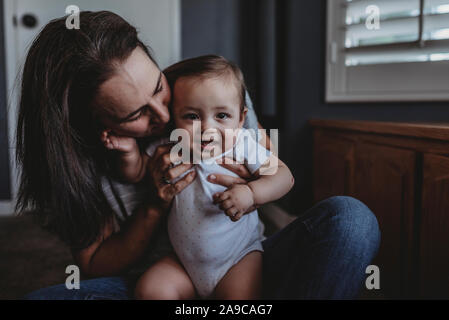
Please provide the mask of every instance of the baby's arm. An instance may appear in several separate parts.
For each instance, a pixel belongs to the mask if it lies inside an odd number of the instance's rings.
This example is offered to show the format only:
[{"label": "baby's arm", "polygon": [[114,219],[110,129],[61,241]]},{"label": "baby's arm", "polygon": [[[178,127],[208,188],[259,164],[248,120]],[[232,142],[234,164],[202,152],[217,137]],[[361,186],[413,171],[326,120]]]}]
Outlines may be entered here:
[{"label": "baby's arm", "polygon": [[213,202],[219,204],[220,208],[234,221],[238,221],[248,209],[253,206],[257,206],[279,199],[289,191],[294,186],[294,179],[288,167],[280,160],[276,156],[271,155],[262,166],[262,167],[254,173],[257,179],[245,184],[235,184],[224,192],[216,195]]},{"label": "baby's arm", "polygon": [[125,181],[131,183],[136,183],[142,180],[146,172],[146,165],[149,157],[144,153],[141,152],[135,139],[136,138],[116,136],[110,133],[104,132],[101,138],[106,148],[117,151],[117,168],[119,172],[119,176]]},{"label": "baby's arm", "polygon": [[282,161],[272,154],[264,164],[255,174],[257,179],[248,183],[248,185],[251,189],[254,197],[254,205],[258,206],[264,204],[280,199],[283,196],[290,191],[294,184],[294,177],[289,169]]}]

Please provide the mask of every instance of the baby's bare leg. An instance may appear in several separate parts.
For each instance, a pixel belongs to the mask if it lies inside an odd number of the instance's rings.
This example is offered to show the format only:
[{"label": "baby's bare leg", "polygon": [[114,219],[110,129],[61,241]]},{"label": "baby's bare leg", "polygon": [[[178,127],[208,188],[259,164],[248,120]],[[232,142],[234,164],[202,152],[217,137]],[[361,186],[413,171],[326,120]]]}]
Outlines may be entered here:
[{"label": "baby's bare leg", "polygon": [[262,252],[258,251],[253,251],[248,254],[232,267],[220,281],[215,289],[214,294],[214,299],[235,300],[241,300],[260,299],[262,288]]},{"label": "baby's bare leg", "polygon": [[194,299],[196,295],[194,286],[187,273],[179,261],[175,256],[168,256],[163,258],[150,267],[139,279],[136,285],[135,292],[136,299],[145,300],[175,300]]}]

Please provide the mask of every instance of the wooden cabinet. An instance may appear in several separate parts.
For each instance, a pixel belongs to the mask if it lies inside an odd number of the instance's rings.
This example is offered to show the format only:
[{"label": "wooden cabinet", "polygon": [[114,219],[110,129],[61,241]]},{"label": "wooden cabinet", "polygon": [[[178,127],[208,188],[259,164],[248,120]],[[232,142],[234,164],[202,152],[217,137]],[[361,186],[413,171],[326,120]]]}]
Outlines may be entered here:
[{"label": "wooden cabinet", "polygon": [[367,204],[376,215],[381,229],[382,241],[376,263],[380,266],[385,290],[396,297],[405,294],[404,280],[406,275],[409,271],[408,262],[410,258],[410,252],[407,239],[411,238],[411,223],[414,213],[414,187],[415,153],[411,151],[398,149],[366,143],[359,143],[355,150],[354,188],[351,195]]},{"label": "wooden cabinet", "polygon": [[375,214],[379,222],[382,238],[379,253],[373,263],[379,266],[381,273],[381,293],[387,298],[449,298],[449,125],[439,125],[330,120],[310,120],[314,130],[314,200],[318,201],[336,195],[349,195],[363,201]]},{"label": "wooden cabinet", "polygon": [[[314,156],[314,192],[315,200],[321,200],[337,194],[350,194],[352,189],[351,185],[354,166],[354,144],[349,140],[342,137],[336,138],[330,135],[320,133],[315,135],[315,145],[318,143],[320,147],[315,149]],[[332,161],[327,160],[332,159]]]},{"label": "wooden cabinet", "polygon": [[431,154],[425,154],[423,164],[424,173],[423,180],[421,221],[419,226],[420,232],[420,255],[421,259],[420,274],[421,296],[432,298],[449,297],[449,192],[449,157],[445,157]]}]

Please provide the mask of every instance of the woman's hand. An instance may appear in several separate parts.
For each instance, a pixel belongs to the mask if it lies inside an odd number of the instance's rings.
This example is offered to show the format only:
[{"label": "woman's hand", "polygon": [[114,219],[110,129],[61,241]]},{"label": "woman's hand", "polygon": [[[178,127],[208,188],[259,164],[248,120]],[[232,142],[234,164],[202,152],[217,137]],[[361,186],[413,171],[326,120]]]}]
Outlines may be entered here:
[{"label": "woman's hand", "polygon": [[[193,181],[196,175],[195,170],[187,174],[181,179],[175,183],[170,182],[177,178],[188,170],[192,168],[193,164],[186,164],[182,163],[175,165],[171,162],[170,155],[170,151],[173,145],[174,144],[165,144],[157,147],[152,157],[148,160],[147,167],[147,171],[151,177],[154,185],[157,190],[157,195],[162,204],[163,207],[168,208],[175,195],[179,193]],[[181,156],[177,155],[177,159],[173,159],[175,163],[181,162]]]}]

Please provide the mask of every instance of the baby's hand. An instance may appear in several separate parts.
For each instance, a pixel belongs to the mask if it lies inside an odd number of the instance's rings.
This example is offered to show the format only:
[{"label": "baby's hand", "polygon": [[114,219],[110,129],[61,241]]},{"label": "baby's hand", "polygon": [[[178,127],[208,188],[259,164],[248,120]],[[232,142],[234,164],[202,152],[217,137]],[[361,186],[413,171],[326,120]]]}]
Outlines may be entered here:
[{"label": "baby's hand", "polygon": [[235,184],[224,192],[215,194],[214,197],[214,204],[218,204],[221,210],[223,210],[225,214],[229,216],[232,221],[238,221],[248,210],[248,209],[254,205],[254,197],[253,193],[251,189],[248,185],[244,184]]},{"label": "baby's hand", "polygon": [[110,150],[115,150],[124,153],[129,153],[138,149],[137,143],[135,138],[131,137],[119,136],[116,135],[110,131],[104,130],[101,135],[101,140],[106,148]]}]

